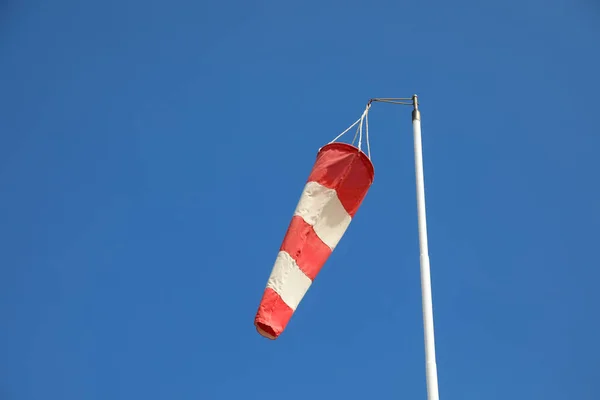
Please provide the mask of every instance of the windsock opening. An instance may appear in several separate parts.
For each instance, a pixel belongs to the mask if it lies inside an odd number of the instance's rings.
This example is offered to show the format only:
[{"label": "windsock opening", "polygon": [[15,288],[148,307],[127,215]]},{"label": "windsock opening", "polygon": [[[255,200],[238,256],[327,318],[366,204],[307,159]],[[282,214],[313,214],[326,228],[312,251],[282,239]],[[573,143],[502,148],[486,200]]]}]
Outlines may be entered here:
[{"label": "windsock opening", "polygon": [[258,333],[262,336],[266,338],[271,340],[275,340],[277,336],[277,335],[272,328],[268,325],[260,322],[256,322],[255,325]]},{"label": "windsock opening", "polygon": [[[371,183],[374,178],[374,166],[370,158],[360,149],[354,145],[342,142],[334,142],[326,145],[319,149],[317,160],[322,153],[329,153],[332,149],[337,156],[332,157],[334,163],[338,163],[345,166],[347,168],[356,161],[360,162]],[[355,164],[352,169],[357,169]],[[351,159],[347,159],[349,155]]]}]

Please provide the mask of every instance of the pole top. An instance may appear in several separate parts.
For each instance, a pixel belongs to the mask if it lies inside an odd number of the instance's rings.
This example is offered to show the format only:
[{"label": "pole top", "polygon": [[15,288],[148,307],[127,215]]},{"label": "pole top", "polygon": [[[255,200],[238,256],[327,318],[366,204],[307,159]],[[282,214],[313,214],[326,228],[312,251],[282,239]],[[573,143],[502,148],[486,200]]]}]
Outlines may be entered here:
[{"label": "pole top", "polygon": [[412,97],[413,104],[413,108],[412,117],[413,121],[418,120],[420,121],[420,112],[418,106],[418,97],[415,93]]},{"label": "pole top", "polygon": [[412,116],[413,121],[418,120],[420,121],[420,114],[418,100],[418,96],[415,94],[413,94],[412,97],[406,98],[374,98],[370,99],[367,105],[367,109],[373,102],[378,102],[395,104],[404,105],[413,105],[413,109]]}]

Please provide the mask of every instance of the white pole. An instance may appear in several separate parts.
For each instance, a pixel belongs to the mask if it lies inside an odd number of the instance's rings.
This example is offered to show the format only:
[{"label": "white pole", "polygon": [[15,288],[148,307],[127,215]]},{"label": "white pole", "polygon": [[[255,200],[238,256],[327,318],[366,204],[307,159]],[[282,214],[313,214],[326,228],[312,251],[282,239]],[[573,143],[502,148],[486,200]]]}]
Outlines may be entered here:
[{"label": "white pole", "polygon": [[418,224],[420,248],[420,258],[422,301],[424,332],[425,353],[426,363],[427,400],[439,400],[434,334],[432,296],[427,234],[424,183],[423,162],[421,132],[421,120],[417,96],[413,95],[413,103],[414,109],[412,113],[412,118],[414,141],[417,204],[418,216]]}]

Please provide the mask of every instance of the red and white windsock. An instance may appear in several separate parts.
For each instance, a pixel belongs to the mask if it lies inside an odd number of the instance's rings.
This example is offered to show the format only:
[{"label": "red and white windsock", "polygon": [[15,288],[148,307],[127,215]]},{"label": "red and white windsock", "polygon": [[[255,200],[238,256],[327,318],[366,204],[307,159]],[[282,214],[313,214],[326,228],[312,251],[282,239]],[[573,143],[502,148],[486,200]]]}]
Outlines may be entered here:
[{"label": "red and white windsock", "polygon": [[315,163],[303,191],[279,251],[255,318],[255,326],[260,335],[270,339],[276,339],[282,332],[315,278],[342,237],[362,202],[374,179],[374,169],[369,157],[358,148],[346,143],[331,143],[320,149]]}]

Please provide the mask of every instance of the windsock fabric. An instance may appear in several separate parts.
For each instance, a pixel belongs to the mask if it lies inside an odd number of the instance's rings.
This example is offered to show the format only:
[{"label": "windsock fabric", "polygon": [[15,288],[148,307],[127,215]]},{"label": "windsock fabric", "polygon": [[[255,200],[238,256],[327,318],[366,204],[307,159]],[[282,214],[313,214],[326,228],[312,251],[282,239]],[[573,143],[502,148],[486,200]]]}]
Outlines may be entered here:
[{"label": "windsock fabric", "polygon": [[374,179],[374,168],[368,157],[356,147],[345,143],[332,143],[321,148],[298,203],[279,251],[255,318],[255,325],[258,333],[267,338],[274,340],[281,334],[315,278],[342,237],[361,204]]}]

